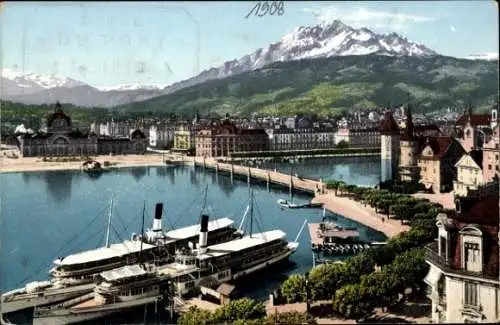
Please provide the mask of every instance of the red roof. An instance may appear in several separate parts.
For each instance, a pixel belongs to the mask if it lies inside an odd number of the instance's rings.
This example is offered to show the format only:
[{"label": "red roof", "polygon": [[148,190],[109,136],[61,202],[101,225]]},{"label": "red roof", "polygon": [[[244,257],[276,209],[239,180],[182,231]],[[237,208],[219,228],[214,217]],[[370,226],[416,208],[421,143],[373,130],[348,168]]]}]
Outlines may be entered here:
[{"label": "red roof", "polygon": [[[471,125],[478,126],[489,126],[491,122],[491,115],[487,114],[471,114],[470,117]],[[462,126],[466,124],[469,118],[469,114],[464,114],[458,118],[456,124],[458,125],[462,125]]]},{"label": "red roof", "polygon": [[398,126],[393,117],[392,112],[389,111],[385,112],[385,113],[383,121],[381,123],[379,128],[382,135],[395,135],[400,134],[400,131]]},{"label": "red roof", "polygon": [[440,136],[436,137],[427,137],[424,145],[424,149],[429,144],[434,153],[431,157],[420,154],[419,159],[428,160],[440,160],[447,152],[451,144],[455,141],[452,137],[448,136]]}]

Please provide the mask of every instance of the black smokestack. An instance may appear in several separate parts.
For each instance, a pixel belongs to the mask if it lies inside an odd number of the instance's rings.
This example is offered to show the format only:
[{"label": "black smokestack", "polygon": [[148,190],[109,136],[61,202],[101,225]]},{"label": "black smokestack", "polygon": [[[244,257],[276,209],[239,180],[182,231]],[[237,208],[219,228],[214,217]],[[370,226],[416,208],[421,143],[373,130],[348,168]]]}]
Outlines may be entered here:
[{"label": "black smokestack", "polygon": [[163,203],[158,203],[156,204],[155,215],[155,219],[160,219],[162,218],[163,208]]},{"label": "black smokestack", "polygon": [[208,224],[209,216],[207,215],[202,215],[201,218],[201,223],[200,232],[208,232]]}]

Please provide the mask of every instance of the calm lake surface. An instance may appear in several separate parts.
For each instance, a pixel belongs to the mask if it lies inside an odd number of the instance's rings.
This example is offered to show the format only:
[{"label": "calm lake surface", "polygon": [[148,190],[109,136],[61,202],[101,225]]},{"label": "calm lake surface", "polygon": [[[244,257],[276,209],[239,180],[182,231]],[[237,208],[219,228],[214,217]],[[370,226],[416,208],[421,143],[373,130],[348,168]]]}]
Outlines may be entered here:
[{"label": "calm lake surface", "polygon": [[[52,262],[56,257],[104,245],[110,198],[114,197],[111,237],[111,242],[118,242],[130,238],[131,233],[140,231],[143,204],[146,203],[145,228],[151,228],[155,203],[164,202],[163,228],[167,230],[197,223],[203,204],[204,189],[208,186],[206,206],[211,219],[218,217],[231,217],[237,226],[244,212],[249,196],[249,188],[253,189],[256,202],[255,209],[254,233],[279,228],[286,232],[289,240],[294,240],[304,220],[321,221],[322,209],[293,209],[281,210],[276,201],[281,198],[290,199],[288,189],[272,187],[268,190],[266,185],[253,184],[249,187],[244,179],[235,179],[232,183],[229,176],[187,166],[169,167],[156,167],[124,168],[93,178],[78,171],[63,171],[0,174],[2,207],[1,213],[0,290],[4,291],[20,286],[29,281],[46,279]],[[380,158],[337,158],[333,159],[312,159],[292,165],[278,164],[271,167],[288,172],[292,171],[306,177],[343,180],[347,183],[362,185],[375,185],[380,179]],[[306,227],[301,236],[299,249],[290,259],[290,263],[256,276],[250,286],[243,284],[240,291],[255,298],[266,298],[288,274],[308,270],[312,265],[312,255],[309,243],[310,238]],[[384,240],[384,235],[338,215],[336,222],[343,226],[357,226],[364,240],[377,241]],[[293,202],[304,203],[311,199],[310,195],[293,193]]]}]

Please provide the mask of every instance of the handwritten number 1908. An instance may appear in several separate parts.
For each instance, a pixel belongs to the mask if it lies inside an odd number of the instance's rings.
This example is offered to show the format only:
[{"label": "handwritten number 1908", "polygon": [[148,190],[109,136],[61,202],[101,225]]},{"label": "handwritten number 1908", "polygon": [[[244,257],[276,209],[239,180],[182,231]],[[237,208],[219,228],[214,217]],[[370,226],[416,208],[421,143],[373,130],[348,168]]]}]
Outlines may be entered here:
[{"label": "handwritten number 1908", "polygon": [[268,14],[272,16],[276,14],[281,17],[284,13],[284,5],[283,1],[259,1],[252,9],[244,18],[247,19],[252,13],[256,16],[262,17]]}]

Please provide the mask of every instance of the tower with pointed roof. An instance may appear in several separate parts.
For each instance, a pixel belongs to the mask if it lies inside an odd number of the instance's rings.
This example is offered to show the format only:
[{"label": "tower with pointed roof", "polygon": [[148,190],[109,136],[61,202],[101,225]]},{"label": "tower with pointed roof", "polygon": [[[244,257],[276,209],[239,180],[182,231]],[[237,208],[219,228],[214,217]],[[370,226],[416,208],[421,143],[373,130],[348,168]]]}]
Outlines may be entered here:
[{"label": "tower with pointed roof", "polygon": [[412,119],[412,112],[410,104],[410,95],[408,92],[408,99],[406,111],[406,127],[402,135],[400,145],[400,149],[399,176],[401,181],[417,183],[420,175],[417,159],[419,151],[419,141],[416,139],[414,131],[414,125]]},{"label": "tower with pointed roof", "polygon": [[398,171],[400,155],[400,130],[396,122],[390,109],[389,109],[384,113],[384,118],[380,125],[381,141],[381,183],[390,180],[396,180],[398,177]]}]

